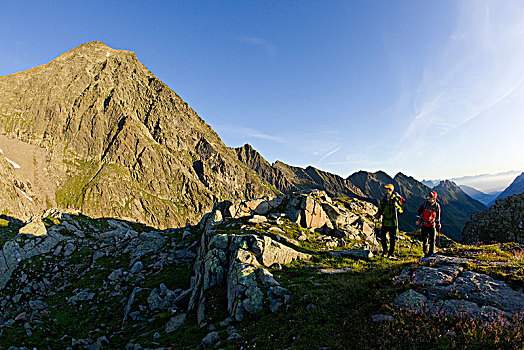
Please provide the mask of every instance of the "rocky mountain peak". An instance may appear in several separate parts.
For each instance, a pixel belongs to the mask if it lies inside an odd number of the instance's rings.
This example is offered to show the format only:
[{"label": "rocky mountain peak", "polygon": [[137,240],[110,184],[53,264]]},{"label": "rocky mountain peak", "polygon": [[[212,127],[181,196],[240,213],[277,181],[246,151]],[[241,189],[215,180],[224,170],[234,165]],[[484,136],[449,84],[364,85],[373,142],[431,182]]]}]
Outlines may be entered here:
[{"label": "rocky mountain peak", "polygon": [[[217,201],[228,198],[248,198],[276,193],[267,183],[238,161],[234,151],[224,145],[218,136],[178,95],[159,80],[140,63],[133,52],[113,49],[101,42],[92,42],[80,46],[37,68],[0,79],[0,113],[4,116],[0,122],[0,134],[10,139],[3,146],[7,151],[21,148],[15,145],[16,140],[42,149],[43,155],[38,157],[48,174],[32,171],[37,176],[23,186],[32,190],[37,213],[53,207],[78,209],[94,217],[107,216],[130,218],[147,224],[163,227],[195,221]],[[7,208],[14,213],[18,211],[16,199]],[[5,184],[7,192],[12,192],[14,178]]]},{"label": "rocky mountain peak", "polygon": [[459,189],[459,188],[453,181],[449,180],[443,180],[436,186],[440,186],[444,188],[453,189]]}]

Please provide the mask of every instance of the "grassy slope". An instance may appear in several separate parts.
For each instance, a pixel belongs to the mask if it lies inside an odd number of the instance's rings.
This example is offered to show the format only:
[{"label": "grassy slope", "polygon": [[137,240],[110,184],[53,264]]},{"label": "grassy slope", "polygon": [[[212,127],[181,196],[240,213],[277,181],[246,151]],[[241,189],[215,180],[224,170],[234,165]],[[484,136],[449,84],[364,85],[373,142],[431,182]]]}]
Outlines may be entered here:
[{"label": "grassy slope", "polygon": [[[281,285],[291,291],[292,298],[288,306],[283,306],[275,313],[270,313],[267,304],[265,313],[234,325],[244,339],[230,342],[224,341],[228,336],[225,326],[218,326],[228,315],[224,312],[225,288],[217,288],[212,295],[218,307],[207,312],[220,335],[221,346],[229,349],[246,348],[269,349],[318,349],[326,346],[332,349],[411,349],[426,348],[437,349],[460,348],[500,348],[506,349],[519,348],[524,341],[524,328],[521,324],[515,328],[483,327],[470,321],[436,320],[429,317],[398,314],[391,306],[395,297],[413,285],[395,285],[392,280],[406,266],[416,266],[422,254],[419,245],[410,246],[409,240],[404,240],[401,246],[398,261],[376,258],[369,262],[333,257],[321,252],[314,233],[308,232],[311,238],[309,243],[303,246],[303,252],[317,253],[312,260],[296,262],[279,270],[272,271]],[[64,348],[71,345],[74,339],[96,338],[103,335],[112,334],[110,347],[123,349],[128,342],[140,343],[144,347],[170,346],[176,349],[196,349],[201,340],[211,329],[196,326],[195,314],[188,314],[187,324],[174,333],[166,334],[163,328],[171,316],[168,312],[142,312],[146,319],[134,321],[128,318],[126,326],[122,327],[123,309],[122,298],[129,295],[131,287],[121,295],[110,296],[110,290],[96,296],[95,302],[80,302],[74,307],[64,299],[87,287],[93,290],[103,284],[110,272],[118,267],[129,268],[128,256],[121,255],[114,259],[105,257],[97,260],[96,269],[85,270],[92,260],[85,258],[93,253],[87,249],[81,249],[75,252],[64,269],[71,269],[78,278],[73,285],[44,300],[51,306],[50,313],[41,315],[42,323],[32,327],[32,336],[27,336],[22,323],[16,323],[9,327],[3,327],[0,346],[18,345],[35,346],[39,348]],[[524,287],[524,255],[515,244],[478,247],[458,245],[448,249],[445,253],[488,261],[502,261],[508,264],[492,265],[485,263],[471,264],[468,268],[506,280],[516,286]],[[170,290],[188,288],[192,269],[190,265],[167,265],[158,273],[149,273],[141,284],[142,288],[153,288],[164,282]],[[45,274],[53,264],[51,256],[35,258],[23,265],[24,272],[31,271],[30,277]],[[318,267],[329,268],[350,267],[351,272],[335,275],[319,274]],[[296,240],[299,229],[296,225],[288,223],[281,226],[286,231],[283,235]],[[150,289],[139,293],[131,311],[139,310],[139,305],[146,305]],[[395,316],[395,321],[374,324],[370,316],[381,313]],[[222,225],[217,232],[239,233],[244,222],[235,225]],[[76,220],[103,228],[106,224],[104,219],[93,220],[79,215]],[[181,241],[181,231],[175,231],[166,243],[166,247]],[[144,256],[144,266],[156,262],[152,257]],[[255,225],[251,232],[264,232],[263,226]],[[151,228],[135,225],[136,231],[147,231]],[[157,332],[161,335],[157,340],[152,336]],[[192,239],[198,240],[196,231]]]}]

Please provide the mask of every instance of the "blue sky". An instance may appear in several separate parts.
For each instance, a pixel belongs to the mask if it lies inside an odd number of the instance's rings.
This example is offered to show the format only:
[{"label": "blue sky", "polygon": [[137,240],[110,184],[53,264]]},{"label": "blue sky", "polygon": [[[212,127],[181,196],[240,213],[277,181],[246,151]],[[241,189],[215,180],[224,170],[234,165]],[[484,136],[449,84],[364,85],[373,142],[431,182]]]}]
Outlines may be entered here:
[{"label": "blue sky", "polygon": [[383,170],[392,175],[400,171],[417,179],[446,178],[524,169],[524,2],[519,0],[466,1],[426,0],[398,1],[347,1],[15,1],[0,3],[0,75],[7,75],[51,61],[60,54],[86,42],[100,40],[114,48],[134,51],[141,62],[178,94],[218,133],[226,145],[234,147],[249,143],[271,162],[278,160],[297,166],[313,166],[345,177],[358,170]]}]

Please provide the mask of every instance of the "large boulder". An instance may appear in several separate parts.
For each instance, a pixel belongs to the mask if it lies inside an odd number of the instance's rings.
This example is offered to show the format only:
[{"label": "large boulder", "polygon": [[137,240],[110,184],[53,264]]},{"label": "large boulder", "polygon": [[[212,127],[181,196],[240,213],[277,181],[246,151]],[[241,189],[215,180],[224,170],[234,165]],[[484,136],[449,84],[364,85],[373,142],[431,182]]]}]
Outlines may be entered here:
[{"label": "large boulder", "polygon": [[47,230],[45,226],[41,221],[36,221],[38,222],[31,222],[27,224],[19,229],[19,234],[25,234],[35,236],[43,236],[47,234]]}]

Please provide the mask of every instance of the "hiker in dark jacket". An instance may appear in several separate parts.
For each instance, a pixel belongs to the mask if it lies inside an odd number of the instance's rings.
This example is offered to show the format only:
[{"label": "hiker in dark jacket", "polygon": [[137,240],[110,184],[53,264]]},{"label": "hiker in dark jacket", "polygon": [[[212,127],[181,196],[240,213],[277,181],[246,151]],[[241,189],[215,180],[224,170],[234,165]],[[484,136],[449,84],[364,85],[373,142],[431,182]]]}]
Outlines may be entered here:
[{"label": "hiker in dark jacket", "polygon": [[[402,213],[403,198],[394,192],[394,187],[392,184],[384,185],[385,191],[385,197],[379,202],[378,211],[374,218],[379,219],[382,215],[381,242],[383,250],[382,256],[386,255],[389,257],[393,255],[395,250],[395,244],[398,227],[398,213]],[[389,234],[390,245],[388,250],[386,234]]]},{"label": "hiker in dark jacket", "polygon": [[[417,227],[422,222],[421,232],[423,247],[423,252],[426,257],[433,255],[435,248],[436,227],[440,230],[441,225],[440,220],[441,211],[439,203],[436,201],[437,197],[437,193],[433,191],[429,193],[427,200],[417,209],[417,219],[416,223]],[[429,251],[428,248],[428,239],[429,241]]]}]

